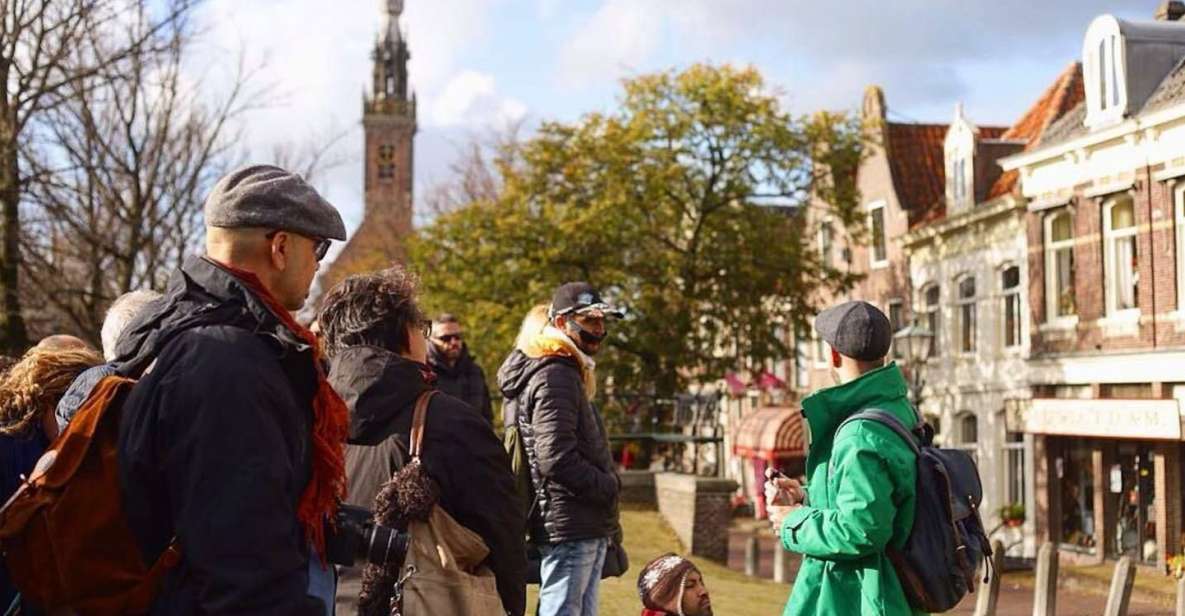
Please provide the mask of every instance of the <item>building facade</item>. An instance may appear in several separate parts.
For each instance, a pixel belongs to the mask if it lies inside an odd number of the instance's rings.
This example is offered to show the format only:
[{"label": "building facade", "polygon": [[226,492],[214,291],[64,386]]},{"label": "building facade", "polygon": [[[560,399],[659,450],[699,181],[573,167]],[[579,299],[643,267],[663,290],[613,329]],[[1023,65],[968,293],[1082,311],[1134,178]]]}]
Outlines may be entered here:
[{"label": "building facade", "polygon": [[1024,198],[1031,338],[1028,371],[1033,400],[1010,410],[1005,424],[1021,428],[1033,445],[1035,529],[1037,540],[1057,542],[1068,559],[1092,563],[1124,555],[1157,568],[1182,551],[1182,426],[1179,398],[1185,397],[1185,182],[1185,43],[1185,24],[1178,21],[1185,9],[1179,2],[1166,2],[1151,22],[1128,22],[1106,14],[1095,19],[1085,34],[1082,61],[1085,98],[1049,128],[1040,146],[1003,159],[1004,169],[1017,172]]},{"label": "building facade", "polygon": [[1003,541],[1010,556],[1035,555],[1035,524],[1031,516],[1018,517],[1021,512],[1031,511],[1035,498],[1031,476],[1032,440],[1017,426],[1008,424],[1006,411],[1030,399],[1026,369],[1029,352],[1028,274],[1025,201],[1018,191],[1016,171],[1003,172],[997,163],[1002,157],[1038,146],[1047,128],[1083,98],[1081,70],[1076,63],[1067,68],[1014,125],[1005,130],[976,127],[958,107],[944,141],[945,201],[944,213],[913,229],[904,238],[915,308],[912,317],[934,335],[928,360],[921,371],[920,409],[936,431],[936,441],[945,446],[965,449],[978,461],[985,492],[981,512],[989,532]]},{"label": "building facade", "polygon": [[408,76],[409,49],[405,34],[400,27],[399,20],[403,7],[402,0],[387,0],[381,29],[372,52],[372,74],[370,91],[363,99],[364,163],[364,218],[344,248],[320,279],[321,289],[326,290],[351,273],[382,269],[403,258],[403,241],[412,231],[413,217],[414,137],[417,131],[415,94],[411,91]]}]

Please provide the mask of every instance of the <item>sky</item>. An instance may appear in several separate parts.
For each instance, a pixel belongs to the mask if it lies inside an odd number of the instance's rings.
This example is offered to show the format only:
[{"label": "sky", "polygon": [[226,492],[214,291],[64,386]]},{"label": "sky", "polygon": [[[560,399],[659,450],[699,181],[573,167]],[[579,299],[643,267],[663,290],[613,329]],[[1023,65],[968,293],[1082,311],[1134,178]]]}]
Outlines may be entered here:
[{"label": "sky", "polygon": [[[857,110],[864,88],[873,83],[882,86],[892,121],[949,122],[959,101],[973,123],[1009,126],[1067,66],[1080,58],[1083,37],[1091,19],[1106,12],[1132,20],[1150,20],[1159,0],[849,0],[841,2],[793,0],[406,0],[401,22],[411,49],[410,82],[418,97],[419,129],[415,145],[415,187],[417,195],[444,179],[461,143],[518,120],[528,127],[542,120],[574,121],[587,112],[612,110],[623,78],[703,62],[756,66],[792,112],[806,114],[820,108]],[[208,0],[196,17],[202,31],[192,64],[208,95],[216,98],[239,65],[254,71],[251,83],[266,91],[265,104],[241,117],[242,147],[248,157],[264,163],[279,144],[299,147],[341,135],[331,154],[340,163],[314,179],[317,186],[340,210],[350,230],[362,220],[361,101],[371,72],[370,54],[387,0]]]}]

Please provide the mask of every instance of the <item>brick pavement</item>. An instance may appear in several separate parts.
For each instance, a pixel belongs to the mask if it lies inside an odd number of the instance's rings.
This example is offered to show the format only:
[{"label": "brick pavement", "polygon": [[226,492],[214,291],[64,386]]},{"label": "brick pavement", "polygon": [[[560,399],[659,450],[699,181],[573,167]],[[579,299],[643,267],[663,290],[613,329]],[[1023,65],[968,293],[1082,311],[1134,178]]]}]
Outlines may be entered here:
[{"label": "brick pavement", "polygon": [[[1106,596],[1092,589],[1066,587],[1059,589],[1057,615],[1062,616],[1097,616],[1102,613],[1106,602]],[[1018,576],[1020,581],[1011,581],[1006,574],[1002,583],[997,616],[1031,616],[1033,591],[1031,585],[1031,576]],[[774,550],[776,546],[773,534],[763,533],[759,535],[759,575],[764,578],[772,578]],[[730,533],[728,567],[740,571],[744,571],[744,552],[748,532],[734,528]],[[1173,608],[1133,600],[1127,616],[1173,616]],[[975,598],[971,596],[948,614],[973,615]],[[790,568],[796,574],[799,561],[795,557]]]}]

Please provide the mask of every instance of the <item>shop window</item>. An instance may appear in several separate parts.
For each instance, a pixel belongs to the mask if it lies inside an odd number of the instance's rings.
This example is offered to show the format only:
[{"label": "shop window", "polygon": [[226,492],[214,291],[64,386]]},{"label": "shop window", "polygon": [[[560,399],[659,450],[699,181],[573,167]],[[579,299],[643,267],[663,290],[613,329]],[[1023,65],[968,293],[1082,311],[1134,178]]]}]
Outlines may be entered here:
[{"label": "shop window", "polygon": [[1123,196],[1108,202],[1104,207],[1104,234],[1106,306],[1108,316],[1137,309],[1139,277],[1137,239],[1137,228],[1134,218],[1134,205],[1130,196]]},{"label": "shop window", "polygon": [[1003,304],[1002,309],[1004,330],[1003,334],[1004,346],[1009,348],[1021,345],[1021,336],[1022,322],[1020,298],[1020,271],[1018,266],[1008,266],[1001,272],[1001,281]]},{"label": "shop window", "polygon": [[1055,460],[1055,471],[1061,491],[1061,542],[1067,548],[1092,554],[1096,553],[1095,525],[1097,518],[1094,505],[1094,491],[1095,479],[1093,470],[1092,453],[1089,441],[1073,440],[1066,442],[1063,454]]},{"label": "shop window", "polygon": [[1108,469],[1107,486],[1107,497],[1115,503],[1116,518],[1114,531],[1107,552],[1109,556],[1118,557],[1126,555],[1137,561],[1156,563],[1158,555],[1158,544],[1156,538],[1156,511],[1155,474],[1151,448],[1142,443],[1122,442],[1115,446],[1114,464]]},{"label": "shop window", "polygon": [[931,334],[929,357],[933,358],[939,355],[940,322],[940,287],[936,284],[931,284],[923,289],[922,315],[923,323]]},{"label": "shop window", "polygon": [[1048,216],[1045,221],[1045,242],[1046,308],[1047,320],[1051,321],[1065,317],[1071,317],[1077,314],[1074,287],[1075,269],[1073,247],[1072,219],[1068,210]]},{"label": "shop window", "polygon": [[976,282],[974,276],[968,275],[957,282],[958,295],[957,300],[959,322],[958,327],[958,339],[959,351],[966,354],[973,353],[976,349]]}]

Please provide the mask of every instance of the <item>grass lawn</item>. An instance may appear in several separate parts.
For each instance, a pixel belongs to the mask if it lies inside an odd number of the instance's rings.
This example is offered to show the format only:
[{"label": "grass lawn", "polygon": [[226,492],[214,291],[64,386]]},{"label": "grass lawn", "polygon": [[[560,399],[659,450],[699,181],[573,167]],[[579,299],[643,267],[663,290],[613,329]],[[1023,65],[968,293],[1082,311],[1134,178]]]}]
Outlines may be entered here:
[{"label": "grass lawn", "polygon": [[[675,534],[656,510],[624,509],[621,513],[626,548],[630,561],[630,570],[621,578],[611,578],[603,581],[600,588],[600,614],[607,616],[635,616],[642,611],[636,588],[637,575],[641,568],[652,559],[666,552],[674,552],[686,555]],[[709,560],[697,557],[693,559],[701,570],[712,599],[713,611],[720,615],[776,616],[781,614],[789,594],[790,586],[763,580],[751,578]],[[533,614],[539,587],[531,584],[528,588],[528,614]]]}]

